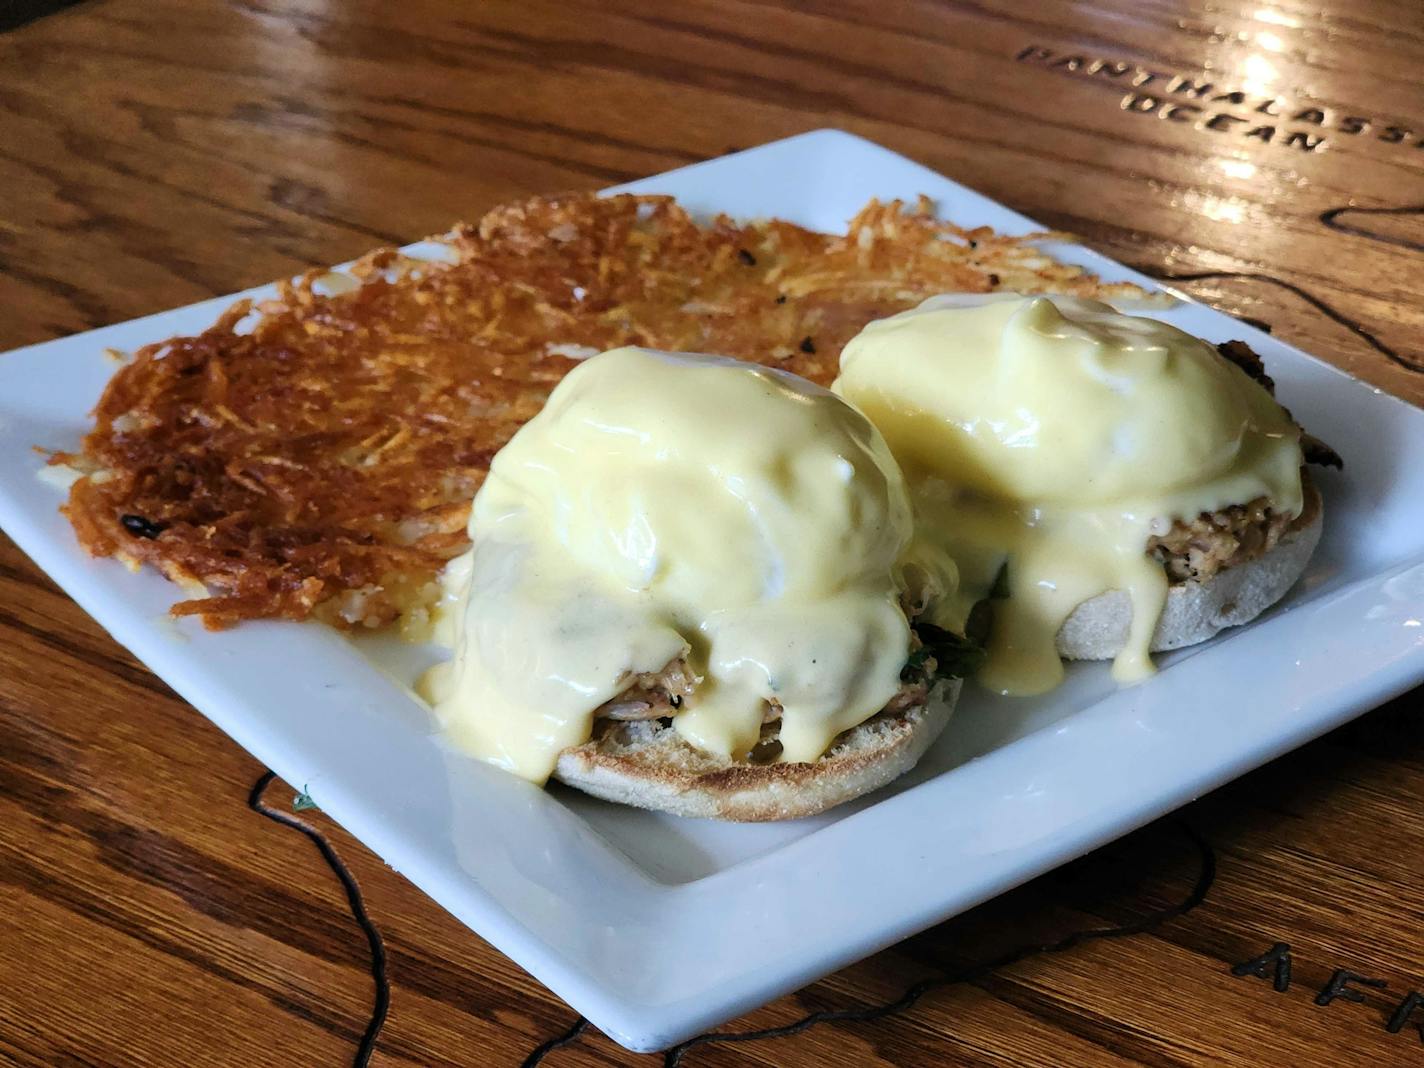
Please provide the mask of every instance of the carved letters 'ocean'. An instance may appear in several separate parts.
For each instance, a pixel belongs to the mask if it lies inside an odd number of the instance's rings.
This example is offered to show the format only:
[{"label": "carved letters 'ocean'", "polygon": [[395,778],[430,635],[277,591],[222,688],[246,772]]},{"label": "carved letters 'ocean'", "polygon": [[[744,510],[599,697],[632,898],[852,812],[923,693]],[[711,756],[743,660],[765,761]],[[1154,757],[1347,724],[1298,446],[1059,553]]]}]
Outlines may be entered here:
[{"label": "carved letters 'ocean'", "polygon": [[1325,148],[1338,135],[1424,149],[1424,124],[1409,124],[1377,116],[1354,114],[1304,101],[1248,93],[1226,84],[1210,81],[1205,74],[1193,77],[1147,68],[1135,63],[1084,54],[1061,52],[1032,43],[1017,52],[1014,59],[1062,73],[1128,89],[1119,106],[1131,114],[1154,115],[1165,121],[1190,125],[1196,129],[1311,152]]}]

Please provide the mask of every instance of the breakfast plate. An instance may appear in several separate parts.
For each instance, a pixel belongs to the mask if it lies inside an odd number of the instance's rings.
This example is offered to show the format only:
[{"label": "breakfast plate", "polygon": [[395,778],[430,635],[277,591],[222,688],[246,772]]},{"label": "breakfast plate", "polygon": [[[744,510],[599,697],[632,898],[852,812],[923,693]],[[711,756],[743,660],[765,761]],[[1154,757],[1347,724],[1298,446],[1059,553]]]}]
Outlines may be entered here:
[{"label": "breakfast plate", "polygon": [[[384,860],[622,1044],[640,1050],[662,1049],[961,911],[1133,829],[1424,681],[1424,534],[1416,503],[1424,497],[1424,413],[1235,319],[1186,299],[1154,315],[1213,342],[1242,338],[1265,359],[1282,401],[1306,427],[1344,453],[1346,470],[1318,475],[1327,508],[1324,539],[1303,580],[1285,601],[1253,624],[1160,660],[1160,675],[1120,690],[1102,663],[1071,668],[1062,687],[1042,697],[1008,700],[968,686],[952,723],[917,768],[884,790],[811,819],[741,826],[690,820],[603,803],[558,787],[544,790],[444,747],[408,684],[436,653],[380,636],[353,641],[321,625],[257,621],[216,633],[165,614],[179,590],[156,574],[85,556],[57,508],[62,498],[32,446],[75,449],[114,364],[105,353],[204,329],[236,298],[228,297],[0,355],[0,526],[87,611],[197,709],[289,783],[303,784],[316,802]],[[630,184],[624,191],[670,193],[695,213],[777,217],[835,232],[869,199],[930,195],[945,218],[1020,235],[1043,227],[917,164],[848,134],[826,129]],[[1077,245],[1051,251],[1108,279],[1157,284]]]}]

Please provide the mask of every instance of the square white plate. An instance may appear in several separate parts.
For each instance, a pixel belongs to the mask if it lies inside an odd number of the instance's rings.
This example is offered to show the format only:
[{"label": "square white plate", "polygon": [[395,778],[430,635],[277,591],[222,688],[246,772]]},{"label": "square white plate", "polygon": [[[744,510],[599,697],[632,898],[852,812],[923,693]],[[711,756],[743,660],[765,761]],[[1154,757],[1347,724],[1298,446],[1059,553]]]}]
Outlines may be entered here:
[{"label": "square white plate", "polygon": [[[783,825],[743,826],[687,821],[605,804],[559,789],[544,791],[446,750],[432,737],[426,712],[399,682],[422,653],[378,641],[354,645],[322,626],[255,622],[215,635],[164,618],[178,591],[159,577],[84,556],[59,512],[60,492],[34,477],[42,461],[30,446],[75,447],[114,364],[101,353],[206,328],[231,297],[0,355],[0,526],[80,604],[179,693],[290,784],[307,784],[322,808],[418,886],[628,1048],[659,1049],[776,997],[1117,837],[1424,680],[1424,413],[1225,315],[1188,301],[1160,316],[1213,341],[1242,337],[1263,355],[1284,401],[1309,428],[1345,454],[1346,473],[1320,475],[1326,502],[1326,536],[1306,578],[1284,604],[1253,625],[1167,659],[1158,678],[1118,691],[1100,664],[1075,668],[1063,688],[1041,699],[1011,701],[968,689],[954,722],[914,773],[883,792],[818,818]],[[625,189],[673,194],[695,211],[778,216],[835,231],[869,198],[933,196],[948,219],[1017,234],[1040,226],[898,155],[839,131],[817,131],[635,183]],[[1090,251],[1074,246],[1054,251],[1109,278],[1153,283]]]}]

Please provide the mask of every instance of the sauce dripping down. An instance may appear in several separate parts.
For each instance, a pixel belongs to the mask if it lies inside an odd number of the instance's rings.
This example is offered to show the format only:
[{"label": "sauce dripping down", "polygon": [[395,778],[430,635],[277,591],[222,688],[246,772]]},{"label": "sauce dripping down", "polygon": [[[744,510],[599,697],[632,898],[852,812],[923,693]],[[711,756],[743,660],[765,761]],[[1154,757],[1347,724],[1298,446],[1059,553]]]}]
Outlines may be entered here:
[{"label": "sauce dripping down", "polygon": [[917,541],[951,555],[960,568],[957,589],[931,607],[931,621],[957,631],[1004,574],[1008,597],[998,601],[982,684],[1000,693],[1026,695],[1050,690],[1063,678],[1054,638],[1075,607],[1110,589],[1126,591],[1134,610],[1128,640],[1112,666],[1117,680],[1130,683],[1153,673],[1149,647],[1169,590],[1163,567],[1145,553],[1148,539],[1178,520],[1265,496],[1277,510],[1299,516],[1303,506],[1299,430],[1269,394],[1205,342],[1163,322],[1120,313],[1100,302],[1076,297],[998,295],[934,297],[913,310],[870,324],[846,346],[833,390],[857,405],[882,432],[907,476],[917,516]]}]

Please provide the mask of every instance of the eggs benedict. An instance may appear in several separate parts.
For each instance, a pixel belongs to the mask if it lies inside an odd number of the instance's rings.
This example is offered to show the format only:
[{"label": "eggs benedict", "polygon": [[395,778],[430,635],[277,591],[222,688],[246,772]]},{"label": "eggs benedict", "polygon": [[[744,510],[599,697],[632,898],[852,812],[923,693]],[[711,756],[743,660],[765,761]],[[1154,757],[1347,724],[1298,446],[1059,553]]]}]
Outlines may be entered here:
[{"label": "eggs benedict", "polygon": [[948,559],[921,551],[907,576],[914,527],[907,487],[883,437],[865,417],[836,395],[792,375],[723,358],[622,347],[590,358],[565,377],[542,410],[497,454],[473,504],[469,527],[473,548],[447,568],[444,634],[454,656],[428,674],[422,686],[449,740],[477,756],[540,784],[551,776],[605,798],[692,815],[764,820],[809,814],[881,785],[910,767],[944,726],[959,683],[946,680],[966,645],[934,626],[917,636],[905,609],[948,594],[957,579]]},{"label": "eggs benedict", "polygon": [[948,553],[959,564],[957,587],[931,607],[929,618],[939,625],[961,630],[976,606],[992,598],[993,622],[982,682],[1003,694],[1032,694],[1052,688],[1062,678],[1061,658],[1114,659],[1114,676],[1127,683],[1152,673],[1151,652],[1191,644],[1252,618],[1279,598],[1301,574],[1320,534],[1321,500],[1303,473],[1302,432],[1269,392],[1249,350],[1219,349],[1164,322],[1119,313],[1106,304],[1078,297],[999,295],[933,297],[916,309],[870,324],[844,349],[834,391],[854,403],[877,425],[905,472],[918,517],[919,539]]}]

